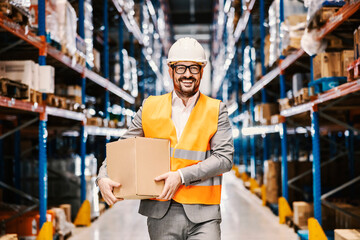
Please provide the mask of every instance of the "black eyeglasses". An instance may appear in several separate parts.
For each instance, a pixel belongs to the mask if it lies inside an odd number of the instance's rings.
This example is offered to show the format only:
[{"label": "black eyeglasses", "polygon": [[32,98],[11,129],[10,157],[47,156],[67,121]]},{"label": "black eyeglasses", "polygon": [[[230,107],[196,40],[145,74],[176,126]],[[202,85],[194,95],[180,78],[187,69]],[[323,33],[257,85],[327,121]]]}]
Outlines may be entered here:
[{"label": "black eyeglasses", "polygon": [[188,69],[189,69],[191,74],[198,74],[200,72],[201,68],[201,66],[199,65],[192,65],[188,66],[184,65],[173,65],[172,68],[176,70],[174,71],[178,74],[184,74],[187,70]]}]

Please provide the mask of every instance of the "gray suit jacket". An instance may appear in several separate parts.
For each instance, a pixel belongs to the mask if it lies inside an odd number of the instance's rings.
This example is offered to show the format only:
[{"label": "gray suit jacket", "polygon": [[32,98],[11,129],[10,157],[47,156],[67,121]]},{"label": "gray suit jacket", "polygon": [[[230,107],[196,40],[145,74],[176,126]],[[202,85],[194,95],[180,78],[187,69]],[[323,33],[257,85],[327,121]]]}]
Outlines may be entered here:
[{"label": "gray suit jacket", "polygon": [[[233,162],[233,155],[234,149],[233,144],[232,131],[228,116],[227,110],[225,104],[221,102],[218,121],[218,127],[217,131],[212,138],[210,142],[211,150],[211,156],[195,165],[189,166],[181,169],[184,179],[184,185],[188,186],[194,184],[198,184],[207,179],[231,170]],[[190,221],[196,223],[208,221],[214,219],[221,219],[220,209],[220,205],[187,204],[183,204],[185,212]],[[170,201],[141,200],[139,209],[139,213],[145,216],[158,219],[163,217],[166,213],[170,205]],[[124,139],[139,136],[145,136],[142,127],[142,107],[140,107],[127,132],[121,137]],[[106,160],[104,160],[100,169],[97,180],[103,177],[107,177]]]}]

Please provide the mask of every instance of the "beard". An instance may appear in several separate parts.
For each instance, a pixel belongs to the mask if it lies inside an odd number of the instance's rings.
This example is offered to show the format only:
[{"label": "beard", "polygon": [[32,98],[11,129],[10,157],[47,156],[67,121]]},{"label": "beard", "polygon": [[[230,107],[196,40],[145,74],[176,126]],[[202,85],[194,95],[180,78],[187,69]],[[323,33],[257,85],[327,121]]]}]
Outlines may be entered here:
[{"label": "beard", "polygon": [[[185,78],[187,77],[180,77],[178,80],[179,84],[179,88],[178,92],[183,96],[188,98],[194,96],[198,90],[198,85],[196,85],[196,81],[198,81],[193,77]],[[189,88],[185,88],[182,84],[183,81],[188,81],[191,80],[193,85],[189,90]]]}]

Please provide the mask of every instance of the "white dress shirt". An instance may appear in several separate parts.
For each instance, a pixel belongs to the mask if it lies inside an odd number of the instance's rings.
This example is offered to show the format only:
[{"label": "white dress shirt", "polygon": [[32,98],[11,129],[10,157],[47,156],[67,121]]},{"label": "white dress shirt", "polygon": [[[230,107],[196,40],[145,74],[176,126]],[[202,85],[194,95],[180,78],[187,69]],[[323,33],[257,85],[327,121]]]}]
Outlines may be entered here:
[{"label": "white dress shirt", "polygon": [[[179,98],[175,91],[173,91],[172,96],[172,111],[171,118],[175,126],[177,137],[178,142],[179,140],[188,120],[191,113],[194,107],[199,95],[199,91],[193,96],[189,98],[187,103],[186,106],[184,104],[181,98]],[[178,171],[181,177],[182,183],[184,183],[184,178],[182,173],[180,169]]]}]

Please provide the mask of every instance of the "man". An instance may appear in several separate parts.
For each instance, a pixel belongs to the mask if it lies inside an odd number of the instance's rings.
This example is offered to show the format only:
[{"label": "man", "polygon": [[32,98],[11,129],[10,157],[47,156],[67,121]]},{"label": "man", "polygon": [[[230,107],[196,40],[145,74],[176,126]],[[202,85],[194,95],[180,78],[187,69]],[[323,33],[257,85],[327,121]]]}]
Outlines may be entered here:
[{"label": "man", "polygon": [[[232,133],[225,105],[218,100],[207,97],[199,92],[199,87],[206,61],[206,55],[201,45],[194,38],[181,38],[173,44],[169,51],[168,58],[169,73],[173,80],[174,90],[170,93],[160,96],[151,96],[145,100],[143,105],[137,113],[124,138],[139,136],[170,139],[171,145],[171,171],[157,177],[155,181],[165,181],[164,189],[159,197],[155,200],[142,200],[140,204],[139,213],[148,217],[148,229],[151,240],[174,239],[220,239],[220,224],[221,220],[220,207],[222,173],[229,171],[232,167],[233,151],[233,144]],[[110,205],[118,201],[112,193],[113,187],[119,187],[121,183],[116,183],[106,176],[106,159],[99,171],[98,184],[104,200]]]}]

